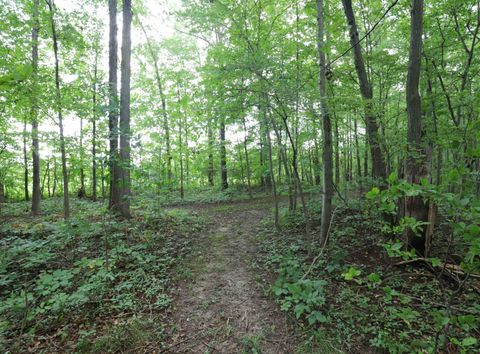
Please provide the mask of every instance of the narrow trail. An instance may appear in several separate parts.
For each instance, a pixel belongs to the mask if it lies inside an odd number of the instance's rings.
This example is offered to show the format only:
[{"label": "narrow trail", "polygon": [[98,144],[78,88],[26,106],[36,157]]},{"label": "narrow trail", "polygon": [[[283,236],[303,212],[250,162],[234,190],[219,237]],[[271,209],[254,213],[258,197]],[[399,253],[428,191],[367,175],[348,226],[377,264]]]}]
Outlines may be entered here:
[{"label": "narrow trail", "polygon": [[170,335],[168,353],[293,353],[301,339],[290,325],[287,317],[270,298],[263,293],[260,284],[262,280],[252,267],[256,249],[254,237],[261,220],[270,215],[271,204],[253,201],[213,206],[202,206],[202,210],[210,217],[212,225],[204,234],[200,235],[198,256],[192,263],[192,273],[189,278],[181,282],[173,308],[174,331]]}]

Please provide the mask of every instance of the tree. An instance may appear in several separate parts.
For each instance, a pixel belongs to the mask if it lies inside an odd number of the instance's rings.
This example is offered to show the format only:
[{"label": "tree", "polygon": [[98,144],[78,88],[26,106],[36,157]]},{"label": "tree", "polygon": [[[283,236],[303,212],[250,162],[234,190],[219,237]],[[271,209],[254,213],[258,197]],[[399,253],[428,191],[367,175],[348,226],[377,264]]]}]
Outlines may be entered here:
[{"label": "tree", "polygon": [[110,186],[109,209],[116,209],[120,201],[120,195],[119,180],[120,180],[118,164],[118,102],[117,71],[118,61],[117,52],[118,48],[117,39],[117,0],[109,0],[108,7],[109,5],[109,138],[110,148],[109,157],[110,179]]},{"label": "tree", "polygon": [[[429,174],[425,149],[422,139],[422,113],[421,98],[418,90],[421,68],[422,53],[423,17],[423,0],[413,0],[411,12],[411,25],[410,42],[409,59],[406,88],[406,99],[408,118],[407,147],[407,155],[405,176],[408,183],[413,184],[420,184],[423,179],[427,179]],[[407,196],[405,199],[405,216],[413,218],[418,222],[428,222],[429,206],[427,202],[420,196]],[[425,255],[426,245],[426,230],[420,231],[420,234],[416,234],[415,230],[408,228],[405,231],[405,235],[408,246],[417,250],[420,255]]]},{"label": "tree", "polygon": [[352,6],[352,0],[342,0],[345,14],[349,28],[350,41],[353,52],[355,67],[357,74],[361,93],[364,103],[364,108],[366,128],[372,159],[372,169],[374,177],[385,179],[386,175],[386,168],[384,159],[380,144],[378,133],[378,126],[373,105],[373,92],[371,83],[369,82],[363,58],[358,31]]},{"label": "tree", "polygon": [[121,52],[122,56],[121,69],[121,83],[120,106],[119,134],[120,138],[119,180],[120,184],[120,199],[118,204],[113,209],[125,218],[130,218],[130,187],[131,183],[130,176],[130,97],[131,55],[131,29],[132,15],[131,0],[123,0],[123,17],[122,40],[122,47]]},{"label": "tree", "polygon": [[32,25],[32,33],[31,37],[32,41],[32,93],[30,98],[31,100],[31,122],[32,128],[31,132],[32,142],[32,165],[33,173],[32,184],[33,182],[32,191],[32,198],[31,211],[33,215],[38,215],[40,212],[41,191],[40,186],[40,160],[39,151],[38,128],[38,119],[37,86],[38,64],[38,45],[39,23],[39,0],[33,0]]},{"label": "tree", "polygon": [[316,0],[317,20],[317,39],[319,66],[319,83],[320,107],[322,119],[323,151],[323,187],[322,208],[320,238],[320,244],[323,245],[326,243],[332,215],[333,183],[333,161],[332,132],[330,118],[327,104],[326,81],[326,69],[324,35],[324,7],[323,0]]},{"label": "tree", "polygon": [[97,200],[97,148],[96,144],[97,136],[97,120],[98,116],[97,111],[97,92],[98,70],[98,61],[99,55],[98,38],[94,49],[95,54],[94,65],[93,81],[92,88],[92,148],[92,200],[95,201]]},{"label": "tree", "polygon": [[47,4],[50,12],[50,19],[52,35],[53,46],[55,65],[55,77],[56,99],[56,106],[58,117],[59,135],[61,156],[63,183],[63,196],[64,218],[68,219],[70,214],[69,201],[68,175],[67,166],[65,144],[62,108],[62,97],[60,85],[59,59],[58,52],[58,42],[55,21],[54,17],[55,13],[55,7],[54,0],[47,0]]}]

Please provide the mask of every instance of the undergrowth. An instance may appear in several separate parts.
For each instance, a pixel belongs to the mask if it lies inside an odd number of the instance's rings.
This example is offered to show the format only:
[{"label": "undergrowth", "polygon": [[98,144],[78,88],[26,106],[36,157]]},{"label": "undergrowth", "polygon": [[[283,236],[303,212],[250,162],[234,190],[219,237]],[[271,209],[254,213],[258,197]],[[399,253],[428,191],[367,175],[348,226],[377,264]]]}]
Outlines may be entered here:
[{"label": "undergrowth", "polygon": [[[304,235],[304,220],[300,213],[289,216],[288,209],[281,210],[284,216],[280,231],[276,231],[271,221],[265,222],[258,238],[261,251],[257,258],[266,270],[277,275],[269,291],[282,309],[293,314],[305,329],[308,339],[305,344],[306,352],[344,352],[359,353],[383,351],[391,353],[471,353],[479,351],[480,297],[472,278],[467,279],[459,285],[439,276],[434,267],[445,250],[445,240],[449,226],[446,220],[438,227],[436,238],[437,251],[430,263],[420,266],[415,263],[411,253],[405,251],[394,233],[386,232],[385,225],[379,222],[383,209],[373,205],[371,198],[366,200],[349,200],[348,207],[340,204],[334,213],[329,242],[325,249],[321,249],[315,239],[318,229],[313,229],[313,239]],[[320,217],[319,201],[311,201],[312,224],[317,225]],[[401,264],[406,259],[413,262]]]},{"label": "undergrowth", "polygon": [[11,203],[2,212],[0,233],[0,351],[35,352],[53,352],[59,348],[79,352],[134,352],[162,347],[162,324],[165,310],[170,304],[170,287],[173,274],[173,267],[177,266],[188,252],[192,236],[203,227],[204,221],[200,216],[177,210],[160,213],[152,201],[143,198],[136,201],[134,207],[134,217],[130,220],[122,221],[110,216],[104,204],[87,201],[75,201],[73,209],[75,213],[67,222],[61,219],[58,200],[46,200],[43,204],[43,217],[30,217],[26,211],[28,207],[25,203]]}]

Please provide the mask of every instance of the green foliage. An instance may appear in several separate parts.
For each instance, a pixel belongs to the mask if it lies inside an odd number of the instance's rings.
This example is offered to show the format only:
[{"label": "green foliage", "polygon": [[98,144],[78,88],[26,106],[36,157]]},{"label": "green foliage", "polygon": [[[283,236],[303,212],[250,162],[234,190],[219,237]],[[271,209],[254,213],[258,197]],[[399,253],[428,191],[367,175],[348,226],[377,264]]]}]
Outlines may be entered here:
[{"label": "green foliage", "polygon": [[[381,221],[384,209],[372,207],[372,203],[381,203],[378,198],[391,202],[388,191],[379,190],[364,201],[352,200],[349,208],[339,206],[332,226],[330,242],[320,258],[312,265],[312,256],[306,258],[306,254],[317,255],[318,247],[312,247],[310,240],[303,239],[294,219],[279,233],[272,231],[267,223],[259,237],[263,256],[269,255],[268,261],[264,262],[265,266],[276,271],[278,275],[271,292],[278,300],[281,306],[308,323],[308,312],[320,314],[319,320],[312,320],[307,332],[312,338],[316,336],[327,337],[334,347],[340,347],[346,352],[356,352],[361,348],[370,347],[392,353],[433,352],[447,346],[463,353],[477,352],[476,330],[480,325],[480,308],[476,304],[480,299],[475,293],[459,291],[449,283],[433,277],[427,268],[414,269],[409,265],[398,267],[392,266],[392,262],[416,260],[418,256],[412,251],[406,251],[403,242],[393,237],[391,228],[386,232],[386,224]],[[440,271],[445,261],[441,251],[421,263]],[[459,238],[461,247],[466,257],[470,249]],[[464,258],[461,269],[468,269]],[[439,235],[436,242],[444,242]],[[309,268],[308,276],[302,279]],[[460,228],[467,233],[470,229]]]},{"label": "green foliage", "polygon": [[324,323],[329,321],[328,317],[322,312],[322,308],[325,303],[325,287],[328,282],[321,280],[303,279],[302,264],[299,258],[295,257],[292,252],[285,256],[273,256],[272,260],[277,266],[276,271],[279,275],[272,288],[272,292],[278,299],[281,305],[281,309],[285,311],[292,309],[296,319],[305,318],[309,325],[314,325],[318,323]]},{"label": "green foliage", "polygon": [[[0,277],[2,284],[0,292],[0,333],[7,348],[17,343],[16,338],[20,338],[25,345],[40,340],[41,347],[49,345],[38,338],[47,330],[57,330],[68,336],[75,336],[83,330],[78,350],[88,352],[96,352],[132,350],[142,343],[147,347],[150,341],[158,343],[162,334],[151,331],[162,331],[153,318],[168,307],[171,302],[168,286],[173,276],[172,272],[188,251],[190,237],[185,237],[199,231],[203,225],[203,220],[194,214],[178,212],[159,214],[151,200],[140,200],[143,216],[140,220],[120,221],[107,215],[99,203],[73,204],[80,211],[68,221],[58,220],[46,221],[42,218],[28,219],[20,208],[13,221],[5,223],[0,229],[1,238]],[[102,334],[103,330],[94,328],[98,318],[111,318],[116,316],[126,319],[125,323],[107,330],[111,333]],[[151,317],[127,320],[127,313],[152,313]],[[66,348],[76,343],[64,342]],[[143,334],[143,325],[150,328]]]}]

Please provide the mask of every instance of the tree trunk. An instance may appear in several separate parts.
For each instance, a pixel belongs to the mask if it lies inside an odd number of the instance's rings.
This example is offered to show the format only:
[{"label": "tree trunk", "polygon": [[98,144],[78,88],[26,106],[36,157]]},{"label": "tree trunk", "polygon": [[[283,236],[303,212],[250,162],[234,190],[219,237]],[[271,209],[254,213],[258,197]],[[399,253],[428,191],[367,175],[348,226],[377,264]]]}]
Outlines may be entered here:
[{"label": "tree trunk", "polygon": [[118,60],[117,53],[118,49],[117,36],[117,0],[109,0],[109,142],[110,148],[109,157],[110,179],[110,193],[109,208],[113,210],[120,201],[119,179],[120,179],[118,167],[118,93],[117,74]]},{"label": "tree trunk", "polygon": [[32,167],[33,171],[32,186],[32,200],[31,209],[32,215],[36,215],[40,214],[41,189],[40,188],[40,162],[39,151],[38,128],[38,107],[36,98],[38,93],[36,91],[37,87],[38,65],[38,47],[39,25],[39,0],[33,0],[33,9],[32,18],[33,22],[32,33],[32,83],[31,106],[31,119],[32,129],[31,133],[32,139]]},{"label": "tree trunk", "polygon": [[53,171],[53,180],[52,193],[52,197],[55,197],[55,195],[57,184],[57,168],[56,159],[54,156],[53,161],[53,166],[54,164]]},{"label": "tree trunk", "polygon": [[213,136],[212,124],[211,119],[208,124],[208,150],[209,148],[208,155],[208,181],[210,186],[213,187],[214,185],[214,168],[213,151],[213,147],[214,143]]},{"label": "tree trunk", "polygon": [[385,163],[381,149],[378,134],[377,118],[374,112],[373,101],[373,94],[371,85],[368,79],[366,70],[359,41],[359,36],[352,7],[352,0],[342,0],[343,5],[347,21],[349,26],[350,40],[353,50],[355,66],[360,86],[360,90],[364,103],[365,120],[366,124],[366,130],[370,147],[372,159],[372,165],[373,177],[385,179],[386,177],[386,170]]},{"label": "tree trunk", "polygon": [[275,208],[275,226],[278,231],[280,229],[279,208],[279,203],[277,195],[277,190],[274,172],[273,165],[272,150],[272,146],[270,134],[270,130],[267,117],[266,108],[262,106],[263,116],[265,123],[267,134],[267,141],[269,156],[269,165],[270,173],[272,181],[272,188],[274,200]]},{"label": "tree trunk", "polygon": [[[50,180],[51,182],[50,173],[50,159],[48,159],[47,162],[47,168],[46,166],[47,174],[47,195],[49,199],[51,196],[51,190],[50,186],[51,186]],[[43,187],[42,190],[43,192]]]},{"label": "tree trunk", "polygon": [[27,146],[27,121],[28,120],[24,119],[23,140],[23,148],[24,170],[24,195],[25,201],[29,201],[30,198],[29,193],[29,174],[28,167]]},{"label": "tree trunk", "polygon": [[56,101],[58,117],[59,133],[61,156],[63,183],[63,196],[64,218],[68,219],[70,214],[69,205],[68,173],[67,167],[63,121],[62,108],[62,99],[60,87],[59,62],[58,53],[58,46],[56,28],[54,18],[54,0],[47,0],[48,8],[49,6],[53,44],[55,64],[55,75],[56,97]]},{"label": "tree trunk", "polygon": [[[406,87],[406,98],[408,118],[407,148],[406,175],[407,182],[413,184],[419,184],[421,180],[428,177],[428,170],[427,161],[424,148],[422,146],[422,117],[421,100],[418,88],[419,84],[421,65],[422,42],[423,26],[423,0],[413,0],[411,12],[411,28],[410,41],[409,62]],[[426,203],[421,196],[405,197],[405,216],[414,218],[420,222],[428,222],[429,208],[427,201]],[[415,249],[420,255],[424,256],[426,247],[426,235],[424,230],[417,234],[410,228],[405,231],[405,237],[409,248]]]},{"label": "tree trunk", "polygon": [[221,182],[222,190],[226,190],[228,188],[227,171],[226,154],[225,133],[225,119],[223,116],[220,122],[220,127],[219,131],[220,135],[220,152],[221,174]]},{"label": "tree trunk", "polygon": [[252,194],[251,181],[250,165],[249,161],[248,148],[247,131],[245,118],[243,115],[242,124],[243,122],[244,135],[244,139],[243,143],[244,147],[244,151],[246,160],[246,168],[247,180],[249,197],[252,198],[253,196]]},{"label": "tree trunk", "polygon": [[94,75],[93,90],[92,103],[93,107],[92,114],[92,200],[95,201],[97,200],[97,168],[96,145],[96,131],[97,109],[97,85],[98,57],[99,54],[97,49],[95,52]]},{"label": "tree trunk", "polygon": [[319,63],[319,83],[320,107],[322,116],[323,144],[323,158],[324,162],[323,171],[323,190],[320,241],[322,246],[327,242],[327,238],[332,215],[333,183],[333,156],[331,123],[327,104],[326,87],[326,71],[324,39],[324,7],[323,0],[316,0],[317,20],[317,40]]},{"label": "tree trunk", "polygon": [[0,181],[0,203],[4,203],[5,201],[5,190],[4,185],[2,181]]},{"label": "tree trunk", "polygon": [[161,101],[162,108],[163,126],[165,135],[166,147],[167,170],[167,174],[169,185],[171,184],[173,176],[172,171],[172,158],[171,151],[170,132],[169,123],[166,105],[166,100],[160,75],[160,72],[158,64],[158,58],[153,48],[149,37],[143,24],[141,24],[142,31],[144,32],[147,42],[148,49],[153,61],[155,70],[155,77],[159,94]]},{"label": "tree trunk", "polygon": [[[180,169],[180,194],[182,201],[184,198],[184,172],[183,151],[183,140],[182,138],[183,124],[186,124],[186,120],[184,114],[183,112],[182,114],[181,102],[181,98],[179,89],[177,89],[177,96],[179,107],[180,115],[183,119],[179,118],[178,123],[178,147],[179,151]],[[188,143],[187,139],[186,142]]]},{"label": "tree trunk", "polygon": [[78,197],[83,199],[86,195],[85,188],[85,180],[84,165],[84,161],[83,140],[83,118],[81,115],[80,120],[80,143],[79,147],[80,153],[80,188],[78,192]]},{"label": "tree trunk", "polygon": [[102,161],[101,166],[100,164],[101,170],[101,184],[102,202],[103,202],[105,198],[105,174],[104,170],[105,170],[106,161]]},{"label": "tree trunk", "polygon": [[354,134],[355,146],[356,156],[357,174],[357,178],[360,178],[362,175],[361,170],[360,153],[359,149],[358,132],[357,121],[354,117],[353,122],[354,120]]},{"label": "tree trunk", "polygon": [[119,122],[120,142],[120,164],[119,168],[120,182],[120,198],[118,206],[114,210],[119,213],[123,218],[130,218],[130,196],[131,192],[130,187],[131,183],[130,178],[130,91],[131,63],[131,29],[132,15],[131,0],[123,0],[123,19],[121,55],[122,59],[121,64],[121,83],[120,106],[120,118]]}]

